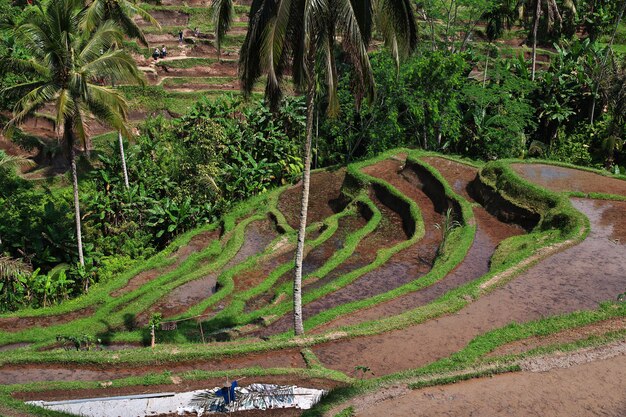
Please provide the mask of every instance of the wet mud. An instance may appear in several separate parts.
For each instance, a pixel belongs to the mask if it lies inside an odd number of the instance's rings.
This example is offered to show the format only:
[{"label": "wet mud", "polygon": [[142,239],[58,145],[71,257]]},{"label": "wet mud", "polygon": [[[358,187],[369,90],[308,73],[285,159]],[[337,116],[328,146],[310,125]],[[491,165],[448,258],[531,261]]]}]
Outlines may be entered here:
[{"label": "wet mud", "polygon": [[505,355],[514,355],[523,353],[541,347],[553,345],[570,343],[596,336],[602,336],[608,333],[623,331],[626,327],[626,317],[618,317],[616,318],[607,320],[581,327],[566,330],[546,336],[537,336],[506,344],[497,348],[488,354],[487,357],[493,357]]},{"label": "wet mud", "polygon": [[[423,250],[419,257],[407,256],[406,251],[402,252],[403,259],[388,266],[385,265],[358,278],[350,284],[340,289],[303,306],[303,315],[305,320],[325,310],[347,303],[364,299],[380,293],[388,291],[415,278],[412,274],[406,272],[413,266],[426,272],[430,267],[434,253],[432,247],[430,255]],[[409,238],[406,230],[409,226],[405,217],[392,209],[381,201],[388,198],[384,188],[370,189],[370,197],[382,214],[382,218],[377,228],[360,242],[351,257],[332,271],[325,277],[302,287],[305,294],[330,283],[346,274],[368,265],[375,260],[378,250],[394,246],[400,242]],[[393,182],[393,186],[405,187],[400,182],[406,182],[397,172],[399,161],[388,160],[377,164],[365,172],[369,175],[377,176],[392,166],[395,171],[389,178],[382,178]],[[263,337],[284,332],[291,328],[292,320],[290,316],[284,316],[260,332]]]},{"label": "wet mud", "polygon": [[221,232],[221,227],[216,230],[201,233],[193,237],[188,244],[183,246],[171,255],[169,259],[175,259],[174,263],[166,267],[154,269],[142,272],[130,279],[125,286],[110,293],[114,297],[118,297],[122,295],[133,291],[141,287],[156,278],[172,271],[181,265],[189,256],[206,248],[215,240],[220,238]]},{"label": "wet mud", "polygon": [[[339,219],[336,232],[322,244],[308,252],[303,259],[303,278],[309,274],[313,274],[304,281],[304,285],[315,281],[318,279],[314,276],[314,272],[321,267],[332,257],[334,253],[340,250],[344,247],[345,240],[348,235],[365,226],[367,222],[364,217],[358,215],[356,216],[347,216]],[[250,300],[246,305],[247,312],[261,308],[271,303],[276,295],[278,289],[288,283],[292,282],[294,273],[293,269],[283,274],[272,288],[260,295]]]},{"label": "wet mud", "polygon": [[586,171],[543,164],[512,164],[511,167],[521,176],[529,181],[554,191],[571,191],[587,193],[596,193],[613,194],[626,196],[626,181],[608,177]]},{"label": "wet mud", "polygon": [[162,373],[168,371],[175,374],[195,370],[211,371],[241,369],[253,367],[270,368],[305,368],[306,365],[299,351],[295,350],[283,350],[271,352],[249,354],[237,357],[216,359],[204,361],[186,362],[148,366],[130,366],[110,364],[106,366],[74,366],[70,368],[67,364],[7,365],[0,367],[0,384],[4,385],[43,381],[103,381],[148,374],[149,373]]},{"label": "wet mud", "polygon": [[[211,273],[200,279],[188,282],[177,287],[166,296],[148,309],[151,312],[160,312],[164,318],[170,318],[186,311],[192,306],[213,295],[216,291],[216,284],[220,271]],[[263,251],[278,235],[276,230],[272,221],[267,220],[251,222],[245,229],[245,239],[243,244],[237,253],[222,270],[226,270],[254,255]],[[145,325],[150,318],[146,311],[136,318],[137,325]]]},{"label": "wet mud", "polygon": [[63,314],[47,316],[27,317],[20,317],[0,318],[0,331],[9,332],[16,332],[35,327],[44,328],[66,323],[92,315],[96,311],[96,307],[90,307]]},{"label": "wet mud", "polygon": [[[394,316],[427,304],[442,296],[449,291],[481,277],[489,271],[490,260],[499,243],[509,237],[521,234],[525,231],[519,226],[503,223],[491,215],[481,207],[475,207],[473,211],[477,229],[472,245],[465,259],[452,271],[445,277],[432,285],[362,311],[340,317],[315,329],[316,333],[339,327],[353,325],[386,317]],[[455,191],[469,200],[473,201],[467,190],[472,188],[469,184],[476,178],[477,169],[455,162],[439,158],[425,158],[426,162],[438,169],[449,183],[454,183]],[[424,205],[420,204],[422,211]]]},{"label": "wet mud", "polygon": [[598,416],[616,417],[624,415],[624,388],[626,384],[626,354],[611,358],[563,369],[559,368],[540,373],[526,372],[519,372],[474,379],[453,384],[426,388],[407,392],[399,397],[392,397],[373,403],[368,408],[357,406],[356,416],[383,416],[393,417],[416,416],[510,416],[514,417],[541,416],[567,417]]},{"label": "wet mud", "polygon": [[[343,208],[340,204],[341,189],[345,176],[345,168],[334,171],[314,172],[311,176],[309,202],[307,216],[307,225],[321,221],[339,211]],[[302,186],[300,182],[284,191],[279,197],[278,206],[279,211],[284,215],[287,222],[291,227],[297,230],[299,224],[301,200]]]},{"label": "wet mud", "polygon": [[[609,208],[617,206],[626,211],[626,203],[577,199],[571,199],[574,206],[590,218],[591,231],[587,239],[578,245],[545,259],[517,277],[511,282],[476,300],[455,314],[438,318],[408,328],[374,336],[330,343],[312,349],[326,366],[349,373],[357,365],[367,365],[378,376],[406,369],[416,368],[445,357],[461,349],[476,336],[514,322],[525,322],[559,314],[565,314],[580,310],[596,309],[601,302],[615,299],[616,294],[623,292],[626,264],[622,261],[626,255],[626,245],[616,243],[610,239],[615,224],[602,225],[602,216]],[[619,223],[626,221],[622,218],[614,220]]]}]

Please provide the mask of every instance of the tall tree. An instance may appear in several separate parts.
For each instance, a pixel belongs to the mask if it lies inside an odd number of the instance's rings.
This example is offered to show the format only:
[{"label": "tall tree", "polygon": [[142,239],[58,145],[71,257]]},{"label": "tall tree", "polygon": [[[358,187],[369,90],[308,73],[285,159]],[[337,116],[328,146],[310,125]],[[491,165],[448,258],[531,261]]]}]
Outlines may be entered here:
[{"label": "tall tree", "polygon": [[[374,82],[367,50],[375,23],[398,62],[400,56],[409,54],[416,46],[417,41],[415,20],[411,0],[252,0],[248,31],[240,54],[239,73],[244,93],[249,94],[261,74],[267,74],[266,97],[272,107],[276,109],[282,95],[282,85],[285,75],[289,72],[298,91],[303,91],[306,96],[306,135],[304,143],[304,165],[299,226],[295,262],[294,291],[294,327],[296,335],[304,334],[302,319],[302,268],[310,182],[311,152],[316,89],[316,79],[324,79],[328,97],[328,112],[332,115],[338,112],[337,82],[338,78],[335,60],[336,47],[339,41],[347,59],[353,65],[357,86],[356,97],[357,103],[364,97],[372,98],[374,94]],[[223,0],[220,7],[232,6],[231,0]]]},{"label": "tall tree", "polygon": [[[135,15],[139,16],[145,21],[149,22],[160,29],[160,24],[146,11],[141,8],[137,5],[135,0],[93,0],[88,5],[81,21],[81,27],[88,32],[93,31],[103,23],[110,20],[118,24],[119,26],[128,37],[137,39],[147,47],[148,43],[143,32],[133,19]],[[125,157],[123,138],[122,132],[118,130],[118,141],[121,157],[124,182],[126,189],[129,189],[129,180]]]},{"label": "tall tree", "polygon": [[148,22],[160,29],[160,24],[146,11],[137,5],[137,0],[94,0],[88,3],[85,12],[82,18],[81,27],[87,31],[93,31],[101,25],[104,21],[111,20],[117,23],[124,34],[134,39],[138,39],[144,46],[148,46],[148,43],[143,32],[133,18],[137,15],[141,17],[144,21]]},{"label": "tall tree", "polygon": [[63,131],[63,145],[70,161],[74,198],[75,217],[79,262],[84,266],[76,157],[76,146],[78,141],[84,145],[88,134],[87,122],[90,115],[124,134],[128,134],[126,122],[127,104],[120,93],[104,86],[99,85],[98,80],[106,76],[118,82],[134,82],[143,80],[132,57],[122,50],[110,48],[115,44],[121,44],[123,34],[114,22],[109,21],[100,25],[92,32],[82,31],[79,24],[84,4],[82,0],[56,0],[36,8],[28,21],[16,29],[16,37],[32,58],[28,60],[15,59],[5,64],[37,74],[37,81],[12,87],[21,91],[23,95],[14,108],[14,116],[7,125],[8,130],[47,105],[52,105],[57,126]]}]

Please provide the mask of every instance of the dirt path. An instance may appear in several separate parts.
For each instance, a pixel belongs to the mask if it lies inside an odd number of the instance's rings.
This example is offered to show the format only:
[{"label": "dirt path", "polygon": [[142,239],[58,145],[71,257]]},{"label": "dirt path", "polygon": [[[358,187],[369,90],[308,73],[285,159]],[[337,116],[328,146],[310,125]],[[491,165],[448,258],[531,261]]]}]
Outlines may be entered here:
[{"label": "dirt path", "polygon": [[619,207],[622,213],[626,212],[626,203],[573,199],[574,206],[589,217],[592,231],[584,242],[547,259],[517,277],[513,281],[473,302],[454,315],[446,316],[404,329],[374,336],[336,342],[318,346],[313,350],[327,367],[350,373],[357,366],[369,366],[376,375],[383,375],[407,369],[420,367],[431,362],[448,356],[464,347],[474,337],[512,322],[524,322],[583,309],[595,309],[601,301],[613,300],[618,293],[623,292],[626,274],[626,264],[622,261],[626,256],[626,238],[620,244],[611,239],[615,225],[619,225],[626,221],[623,217],[604,217],[611,207]]},{"label": "dirt path", "polygon": [[583,364],[568,368],[557,368],[543,373],[523,372],[500,375],[490,378],[481,378],[444,386],[432,387],[406,392],[401,396],[388,399],[361,408],[357,405],[357,416],[459,416],[557,416],[570,417],[581,416],[624,416],[625,407],[624,392],[626,385],[626,355],[620,355],[609,359]]}]

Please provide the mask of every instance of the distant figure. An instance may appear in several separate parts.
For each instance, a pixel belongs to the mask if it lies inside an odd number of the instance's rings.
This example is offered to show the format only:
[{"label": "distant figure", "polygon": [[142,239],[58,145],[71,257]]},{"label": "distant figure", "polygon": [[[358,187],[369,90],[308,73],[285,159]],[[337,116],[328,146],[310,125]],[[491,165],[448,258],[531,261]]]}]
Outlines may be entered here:
[{"label": "distant figure", "polygon": [[200,36],[200,32],[198,28],[197,27],[194,29],[194,33],[195,37],[199,37]]},{"label": "distant figure", "polygon": [[179,36],[179,42],[182,46],[183,40],[183,32],[181,29],[178,34]]},{"label": "distant figure", "polygon": [[162,48],[160,53],[160,57],[162,58],[166,58],[167,54],[167,50],[165,46],[166,45],[162,45]]},{"label": "distant figure", "polygon": [[152,56],[155,61],[159,58],[160,54],[159,48],[158,47],[156,48],[155,49],[152,55]]}]

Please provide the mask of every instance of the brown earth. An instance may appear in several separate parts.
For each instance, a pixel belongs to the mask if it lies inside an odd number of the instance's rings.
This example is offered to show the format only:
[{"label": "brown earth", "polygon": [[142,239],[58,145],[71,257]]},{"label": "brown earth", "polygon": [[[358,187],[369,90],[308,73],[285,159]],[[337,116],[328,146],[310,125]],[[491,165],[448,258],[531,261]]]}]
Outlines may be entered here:
[{"label": "brown earth", "polygon": [[[434,284],[419,291],[413,292],[367,309],[340,317],[315,329],[315,332],[322,332],[334,328],[353,325],[399,314],[430,303],[450,290],[472,281],[482,276],[488,272],[490,259],[499,243],[509,237],[523,233],[523,229],[518,226],[501,222],[481,207],[475,207],[473,211],[477,228],[474,240],[464,261],[442,279]],[[476,177],[477,169],[466,165],[440,158],[424,158],[426,162],[438,169],[455,191],[470,201],[475,202],[469,195],[467,189],[470,182]],[[423,212],[427,205],[424,201],[420,201],[420,207]],[[419,250],[420,242],[413,246]],[[411,248],[403,252],[411,253]],[[394,262],[394,257],[388,262]]]},{"label": "brown earth", "polygon": [[536,336],[502,345],[485,356],[491,357],[520,354],[541,347],[571,343],[579,340],[583,340],[595,336],[602,336],[614,332],[624,331],[626,328],[626,317],[619,317],[607,320],[580,327],[569,329],[545,336]]},{"label": "brown earth", "polygon": [[[302,270],[304,284],[311,283],[317,280],[314,273],[317,269],[321,267],[332,257],[334,253],[340,250],[344,247],[345,240],[348,235],[365,226],[366,222],[364,217],[359,215],[355,216],[346,216],[339,219],[337,229],[334,234],[323,243],[306,254],[303,260]],[[271,288],[262,294],[250,300],[246,303],[246,313],[260,308],[272,302],[278,289],[284,285],[289,283],[293,278],[293,269],[283,274]]]},{"label": "brown earth", "polygon": [[147,310],[137,316],[136,321],[139,326],[144,325],[149,321],[149,316],[148,312],[160,312],[164,318],[171,318],[184,312],[194,305],[214,294],[216,290],[217,279],[221,271],[226,270],[254,255],[263,251],[278,235],[273,223],[268,219],[261,221],[255,221],[247,225],[244,235],[246,239],[237,253],[222,270],[218,271],[213,272],[202,278],[185,283],[177,287]]},{"label": "brown earth", "polygon": [[91,307],[85,308],[62,314],[46,316],[20,317],[12,317],[0,318],[0,331],[11,332],[18,332],[33,327],[49,327],[70,322],[82,318],[90,316],[96,311],[97,307],[93,306]]},{"label": "brown earth", "polygon": [[[375,260],[378,250],[393,246],[408,238],[404,231],[403,224],[403,218],[395,211],[381,202],[375,192],[371,189],[370,198],[381,212],[382,218],[377,228],[359,243],[350,258],[332,271],[323,278],[302,287],[305,295],[309,292],[328,284],[350,272],[355,271],[369,264]],[[381,287],[385,287],[386,283],[376,279],[375,272],[363,275],[351,284],[303,306],[303,315],[305,319],[314,316],[320,312],[342,304],[364,298],[381,291]],[[263,337],[284,332],[291,327],[292,319],[287,314],[261,331]]]},{"label": "brown earth", "polygon": [[623,387],[626,387],[626,355],[621,355],[614,358],[588,363],[565,369],[555,369],[542,373],[522,372],[506,374],[460,382],[455,384],[425,388],[408,392],[401,396],[396,396],[361,408],[357,407],[357,416],[454,416],[555,416],[570,417],[603,416],[623,416],[626,404]]},{"label": "brown earth", "polygon": [[[307,221],[307,225],[317,222],[322,221],[328,217],[333,215],[338,208],[338,203],[341,193],[341,189],[345,176],[345,169],[340,169],[335,171],[325,171],[312,173],[310,181],[310,188]],[[299,222],[302,188],[302,181],[282,192],[279,198],[278,204],[278,208],[285,217],[288,224],[293,228],[297,230]]]},{"label": "brown earth", "polygon": [[175,262],[167,267],[154,269],[142,272],[129,280],[125,286],[112,292],[111,295],[115,297],[134,291],[157,277],[172,271],[182,264],[191,254],[201,251],[210,245],[212,241],[220,237],[222,230],[219,228],[213,231],[205,232],[200,233],[192,238],[188,244],[183,246],[176,251],[170,258],[174,258]]},{"label": "brown earth", "polygon": [[554,191],[571,191],[587,193],[600,193],[621,195],[626,197],[626,181],[604,176],[594,173],[586,171],[550,165],[540,164],[512,164],[511,167],[524,178],[540,185]]},{"label": "brown earth", "polygon": [[75,365],[70,367],[66,364],[33,364],[5,365],[0,367],[0,384],[6,385],[40,381],[104,381],[154,373],[161,373],[168,371],[174,374],[195,370],[211,371],[241,369],[254,367],[269,368],[307,368],[299,350],[282,350],[280,351],[246,354],[245,356],[221,358],[203,361],[183,362],[145,366],[138,366],[126,364],[86,365]]},{"label": "brown earth", "polygon": [[[383,375],[407,369],[416,368],[445,357],[461,349],[474,337],[512,322],[525,322],[559,314],[564,314],[579,310],[597,308],[600,302],[614,299],[617,294],[623,291],[626,266],[622,260],[626,255],[626,245],[613,243],[609,238],[612,233],[612,225],[601,224],[602,214],[610,207],[617,206],[626,211],[626,203],[572,199],[574,206],[589,217],[591,225],[590,234],[584,242],[546,259],[518,276],[511,282],[471,303],[455,314],[442,317],[403,329],[369,337],[363,337],[320,345],[313,349],[323,363],[330,368],[351,372],[358,366],[369,366],[376,375]],[[617,218],[616,223],[626,222],[626,218]]]}]

